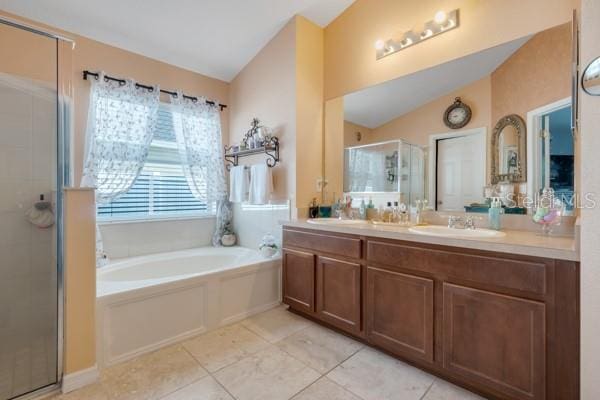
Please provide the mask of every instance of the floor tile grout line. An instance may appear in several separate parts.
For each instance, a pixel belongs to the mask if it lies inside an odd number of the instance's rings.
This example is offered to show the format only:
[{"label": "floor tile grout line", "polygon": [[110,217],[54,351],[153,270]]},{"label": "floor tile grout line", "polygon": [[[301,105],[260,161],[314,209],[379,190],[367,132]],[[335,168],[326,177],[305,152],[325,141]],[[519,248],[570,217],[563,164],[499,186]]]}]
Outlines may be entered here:
[{"label": "floor tile grout line", "polygon": [[[222,387],[225,392],[231,396],[231,398],[235,400],[239,400],[238,397],[235,396],[226,388],[224,384],[219,381],[216,376],[209,372],[209,376],[211,376],[217,383],[220,387]],[[229,364],[232,365],[234,364]]]},{"label": "floor tile grout line", "polygon": [[420,398],[419,400],[424,400],[427,395],[428,394],[435,383],[436,382],[436,378],[434,378],[432,382],[429,386],[425,392]]},{"label": "floor tile grout line", "polygon": [[160,400],[165,398],[173,394],[190,386],[210,376],[210,374],[208,374],[204,376],[186,384],[172,391],[170,391],[156,399]]},{"label": "floor tile grout line", "polygon": [[360,347],[350,355],[337,364],[326,372],[324,375],[325,377],[335,369],[337,368],[364,349],[364,345],[361,344],[361,347]]},{"label": "floor tile grout line", "polygon": [[317,372],[320,376],[306,385],[306,386],[290,396],[287,400],[291,400],[307,389],[318,381],[324,377],[317,371]]}]

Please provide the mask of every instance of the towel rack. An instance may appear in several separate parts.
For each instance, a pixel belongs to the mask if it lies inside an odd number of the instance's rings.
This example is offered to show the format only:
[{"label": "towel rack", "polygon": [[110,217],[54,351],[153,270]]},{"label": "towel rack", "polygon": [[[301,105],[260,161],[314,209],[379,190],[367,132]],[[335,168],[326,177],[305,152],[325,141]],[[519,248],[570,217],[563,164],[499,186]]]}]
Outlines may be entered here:
[{"label": "towel rack", "polygon": [[234,146],[225,146],[225,160],[229,163],[226,170],[230,170],[232,166],[238,166],[239,158],[245,157],[258,154],[266,154],[267,156],[266,162],[269,167],[273,167],[280,161],[279,154],[279,139],[276,137],[271,137],[262,146],[251,149],[247,149],[234,151]]}]

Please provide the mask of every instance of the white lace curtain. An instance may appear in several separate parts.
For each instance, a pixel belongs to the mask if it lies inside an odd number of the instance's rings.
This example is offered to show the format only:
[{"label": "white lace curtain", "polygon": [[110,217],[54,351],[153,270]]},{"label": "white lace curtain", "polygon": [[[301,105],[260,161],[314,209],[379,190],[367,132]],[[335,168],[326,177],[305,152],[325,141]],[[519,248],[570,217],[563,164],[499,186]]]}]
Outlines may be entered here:
[{"label": "white lace curtain", "polygon": [[[96,187],[96,199],[98,203],[108,203],[129,190],[140,173],[147,158],[157,119],[160,92],[157,86],[152,91],[142,88],[137,88],[134,81],[126,79],[125,84],[115,81],[104,79],[104,73],[100,73],[97,80],[92,80],[86,134],[84,164],[81,187]],[[96,263],[98,267],[105,265],[108,261],[105,254],[100,230],[96,226]]]},{"label": "white lace curtain", "polygon": [[183,168],[188,185],[196,198],[209,204],[222,200],[227,196],[226,180],[225,176],[220,114],[218,108],[207,104],[205,98],[200,98],[196,101],[184,98],[181,92],[172,101],[174,108],[174,125]]},{"label": "white lace curtain", "polygon": [[201,97],[196,101],[184,98],[181,92],[172,101],[174,108],[174,125],[184,173],[188,184],[193,194],[197,199],[206,203],[208,207],[215,205],[216,220],[216,228],[213,238],[213,245],[219,246],[226,227],[231,224],[232,214],[231,208],[227,200],[227,189],[224,165],[224,153],[222,141],[220,112],[218,108],[206,103],[206,99]]},{"label": "white lace curtain", "polygon": [[96,187],[96,198],[99,203],[108,203],[129,190],[141,171],[147,158],[157,119],[160,92],[157,86],[152,91],[142,88],[137,88],[134,81],[126,79],[125,84],[115,81],[104,79],[104,74],[100,73],[98,79],[92,81],[86,135],[86,144],[83,177],[81,187]]}]

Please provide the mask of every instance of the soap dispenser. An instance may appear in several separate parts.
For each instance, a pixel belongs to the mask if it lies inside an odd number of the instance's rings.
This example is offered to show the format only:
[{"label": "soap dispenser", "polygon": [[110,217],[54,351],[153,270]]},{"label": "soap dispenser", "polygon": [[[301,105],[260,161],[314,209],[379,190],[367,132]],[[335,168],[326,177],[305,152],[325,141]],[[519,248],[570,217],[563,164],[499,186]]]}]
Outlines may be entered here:
[{"label": "soap dispenser", "polygon": [[488,212],[489,218],[489,225],[491,229],[497,230],[501,230],[501,220],[502,206],[500,198],[496,197],[492,199],[491,205]]},{"label": "soap dispenser", "polygon": [[361,220],[366,220],[367,218],[367,206],[365,202],[364,197],[361,201],[359,209],[359,216]]}]

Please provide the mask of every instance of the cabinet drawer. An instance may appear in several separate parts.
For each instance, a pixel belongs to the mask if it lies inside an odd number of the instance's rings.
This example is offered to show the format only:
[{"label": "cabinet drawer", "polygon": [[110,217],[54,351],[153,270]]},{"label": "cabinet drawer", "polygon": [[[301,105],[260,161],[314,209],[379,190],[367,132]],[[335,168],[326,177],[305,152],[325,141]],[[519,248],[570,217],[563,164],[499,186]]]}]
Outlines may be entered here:
[{"label": "cabinet drawer", "polygon": [[545,399],[546,352],[545,305],[537,302],[480,290],[448,284],[443,284],[443,367],[453,373],[485,385],[505,394],[511,399],[528,400]]},{"label": "cabinet drawer", "polygon": [[395,244],[373,240],[369,240],[367,247],[367,258],[369,263],[375,263],[431,273],[503,288],[543,295],[547,294],[547,281],[546,277],[548,264],[552,261],[505,258],[501,256],[468,254],[443,250],[417,247],[403,244]]},{"label": "cabinet drawer", "polygon": [[283,247],[297,247],[307,249],[311,251],[322,252],[356,259],[360,259],[362,254],[361,247],[362,239],[341,236],[337,236],[329,234],[324,234],[284,229],[283,232]]}]

